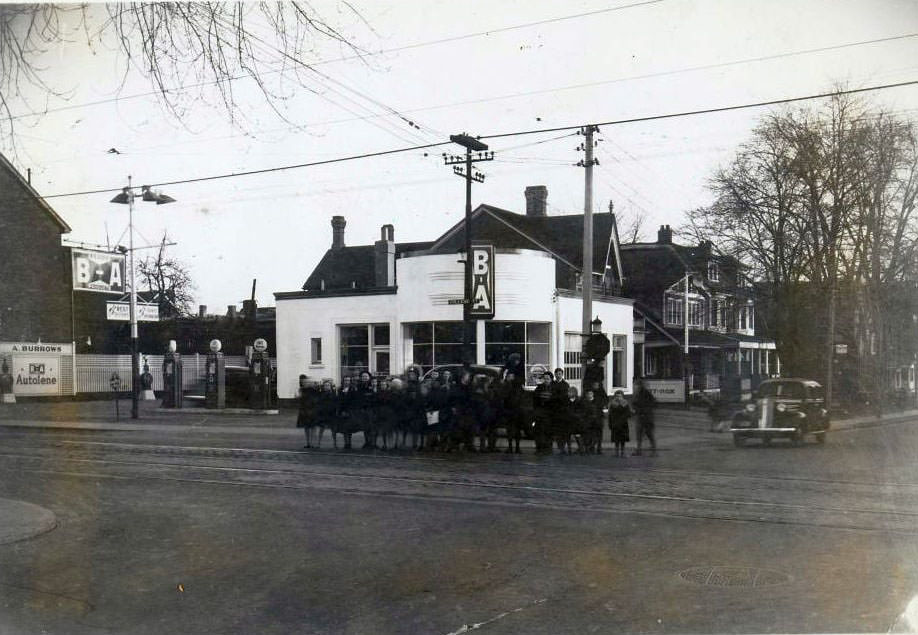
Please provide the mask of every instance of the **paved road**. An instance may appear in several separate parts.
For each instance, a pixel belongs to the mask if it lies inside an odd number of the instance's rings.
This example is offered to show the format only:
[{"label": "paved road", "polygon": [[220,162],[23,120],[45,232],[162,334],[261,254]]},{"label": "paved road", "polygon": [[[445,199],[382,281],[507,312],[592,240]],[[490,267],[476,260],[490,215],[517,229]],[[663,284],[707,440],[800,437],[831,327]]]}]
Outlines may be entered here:
[{"label": "paved road", "polygon": [[734,448],[728,436],[672,421],[658,457],[364,454],[296,450],[296,431],[170,427],[164,423],[137,430],[73,430],[0,426],[0,499],[36,504],[57,516],[55,529],[0,546],[0,633],[85,633],[108,632],[394,633],[725,632],[885,632],[903,627],[897,619],[918,590],[918,420],[834,433],[825,445]]}]

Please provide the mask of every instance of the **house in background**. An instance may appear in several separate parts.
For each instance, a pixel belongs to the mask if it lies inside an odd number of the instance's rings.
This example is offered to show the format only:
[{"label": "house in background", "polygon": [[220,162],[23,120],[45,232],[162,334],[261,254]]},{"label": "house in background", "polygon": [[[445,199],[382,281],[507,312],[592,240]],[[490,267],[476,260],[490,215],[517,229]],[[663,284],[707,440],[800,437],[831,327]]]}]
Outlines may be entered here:
[{"label": "house in background", "polygon": [[652,380],[681,379],[690,393],[726,393],[735,397],[754,389],[762,379],[781,374],[774,341],[756,335],[754,290],[744,272],[744,266],[734,258],[716,253],[711,243],[706,241],[694,246],[674,245],[670,226],[660,226],[657,242],[627,244],[620,247],[624,280],[624,294],[635,300],[635,315],[639,330],[644,332],[644,343],[638,346],[636,372]]},{"label": "house in background", "polygon": [[[281,398],[294,397],[299,374],[332,378],[339,383],[342,377],[364,370],[379,374],[400,374],[411,364],[426,370],[437,365],[461,363],[463,356],[463,321],[464,269],[461,260],[465,245],[463,221],[429,242],[395,243],[393,225],[384,225],[376,244],[347,247],[344,240],[345,218],[332,217],[332,244],[299,291],[275,293],[277,315],[278,393]],[[583,215],[547,216],[547,190],[543,185],[526,189],[526,214],[522,214],[482,204],[472,214],[472,236],[474,244],[487,244],[494,248],[494,317],[477,321],[473,338],[476,364],[502,365],[516,352],[526,366],[528,380],[537,370],[566,367],[572,385],[579,386],[582,312],[581,286]],[[605,362],[606,388],[630,391],[633,364],[632,301],[622,297],[612,214],[594,215],[593,309],[613,347]]]}]

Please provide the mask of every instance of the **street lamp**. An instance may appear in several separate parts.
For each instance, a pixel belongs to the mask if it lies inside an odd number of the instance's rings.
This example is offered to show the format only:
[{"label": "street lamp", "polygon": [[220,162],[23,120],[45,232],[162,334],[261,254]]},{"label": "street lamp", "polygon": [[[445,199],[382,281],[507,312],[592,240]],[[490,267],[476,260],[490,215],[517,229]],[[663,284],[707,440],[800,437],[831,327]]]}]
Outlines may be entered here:
[{"label": "street lamp", "polygon": [[602,322],[598,315],[595,319],[591,321],[591,333],[602,333]]},{"label": "street lamp", "polygon": [[[137,420],[139,404],[138,392],[139,384],[138,335],[136,308],[136,294],[133,235],[133,211],[135,196],[131,182],[132,177],[128,175],[128,186],[112,199],[111,203],[127,204],[129,208],[129,258],[130,280],[130,328],[131,338],[132,406],[131,417]],[[144,185],[141,189],[141,201],[154,202],[158,205],[174,202],[174,199],[164,194],[153,191],[150,186]]]}]

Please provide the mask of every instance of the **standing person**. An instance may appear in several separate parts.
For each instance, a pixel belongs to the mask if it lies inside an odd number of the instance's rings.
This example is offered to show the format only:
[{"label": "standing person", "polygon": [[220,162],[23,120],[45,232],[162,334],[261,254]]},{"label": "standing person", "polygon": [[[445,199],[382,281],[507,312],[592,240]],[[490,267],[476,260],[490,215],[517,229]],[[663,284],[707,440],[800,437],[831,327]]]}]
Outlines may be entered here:
[{"label": "standing person", "polygon": [[365,370],[360,372],[355,388],[354,400],[351,413],[354,423],[355,432],[359,431],[363,432],[364,440],[363,449],[370,448],[370,437],[372,429],[372,424],[371,420],[374,394],[373,393],[373,388],[371,384],[372,378],[369,372]]},{"label": "standing person", "polygon": [[[416,382],[409,379],[408,388],[408,393],[410,397],[414,402],[416,410],[415,414],[417,418],[415,421],[415,435],[413,441],[413,447],[420,451],[425,451],[428,431],[428,407],[432,386],[432,380],[428,377]],[[409,378],[412,376],[409,371]]]},{"label": "standing person", "polygon": [[587,454],[601,453],[603,418],[602,405],[595,399],[595,391],[589,389],[585,392],[581,403],[581,407],[584,419],[584,427],[585,431],[584,448]]},{"label": "standing person", "polygon": [[564,376],[564,370],[560,367],[555,369],[553,378],[552,387],[556,400],[560,403],[568,400],[570,387]]},{"label": "standing person", "polygon": [[[395,433],[396,419],[397,415],[395,402],[396,396],[391,389],[391,383],[385,378],[378,380],[376,396],[376,406],[374,409],[374,415],[376,423],[376,433],[377,437],[381,437],[383,450],[389,450],[389,440],[394,437]],[[374,439],[374,446],[376,446],[377,439]],[[393,442],[393,449],[395,449],[395,442]]]},{"label": "standing person", "polygon": [[322,439],[326,428],[332,430],[333,437],[336,424],[336,416],[337,402],[334,385],[331,379],[324,379],[317,400],[317,419],[318,434],[312,447],[321,448]]},{"label": "standing person", "polygon": [[318,395],[318,391],[313,382],[309,381],[308,376],[302,373],[299,377],[299,408],[297,420],[297,427],[304,429],[305,439],[304,449],[308,449],[312,447],[312,433],[317,421]]},{"label": "standing person", "polygon": [[[357,423],[357,390],[352,378],[350,375],[342,377],[342,384],[338,394],[337,432],[343,433],[344,441],[344,449],[348,450],[352,449],[352,436],[356,429]],[[337,449],[337,433],[333,430],[334,447]]]},{"label": "standing person", "polygon": [[368,370],[360,373],[360,381],[357,386],[357,392],[360,396],[360,417],[363,428],[363,449],[376,449],[376,420],[377,392],[379,389],[379,380],[371,375]]},{"label": "standing person", "polygon": [[642,445],[643,437],[646,436],[651,444],[651,455],[656,456],[656,444],[654,430],[654,409],[656,406],[656,400],[652,393],[645,386],[643,380],[637,379],[635,382],[635,389],[633,401],[633,406],[637,416],[637,426],[636,430],[637,442],[636,450],[631,454],[639,456],[642,455]]},{"label": "standing person", "polygon": [[522,381],[512,372],[508,372],[500,386],[501,419],[506,430],[508,444],[507,453],[521,453],[520,444],[524,426],[526,422],[523,407],[524,390]]},{"label": "standing person", "polygon": [[471,452],[476,452],[474,443],[478,414],[477,410],[478,404],[476,399],[472,373],[464,369],[460,374],[458,383],[453,390],[451,402],[454,415],[452,430],[448,448],[462,449]]},{"label": "standing person", "polygon": [[629,420],[632,413],[631,407],[625,398],[623,391],[617,390],[613,395],[609,408],[609,424],[611,439],[613,444],[616,457],[625,457],[625,444],[630,440],[629,433]]},{"label": "standing person", "polygon": [[578,400],[578,392],[576,387],[569,387],[567,395],[561,404],[556,404],[556,414],[553,423],[553,437],[556,445],[561,454],[572,454],[571,447],[571,438],[575,427],[576,407]]},{"label": "standing person", "polygon": [[597,421],[595,431],[595,454],[602,454],[603,433],[604,423],[606,416],[606,410],[608,402],[608,396],[603,387],[601,378],[595,378],[591,383],[591,389],[594,394],[594,403],[597,410]]},{"label": "standing person", "polygon": [[551,453],[551,438],[549,432],[553,411],[553,400],[552,385],[553,377],[552,373],[546,371],[542,376],[542,382],[535,389],[533,394],[534,418],[534,426],[533,433],[537,454]]},{"label": "standing person", "polygon": [[484,375],[475,375],[472,381],[471,400],[474,432],[478,435],[479,441],[478,451],[482,453],[492,449],[493,444],[491,438],[494,425],[494,419],[492,405],[492,392],[489,382],[489,377]]}]

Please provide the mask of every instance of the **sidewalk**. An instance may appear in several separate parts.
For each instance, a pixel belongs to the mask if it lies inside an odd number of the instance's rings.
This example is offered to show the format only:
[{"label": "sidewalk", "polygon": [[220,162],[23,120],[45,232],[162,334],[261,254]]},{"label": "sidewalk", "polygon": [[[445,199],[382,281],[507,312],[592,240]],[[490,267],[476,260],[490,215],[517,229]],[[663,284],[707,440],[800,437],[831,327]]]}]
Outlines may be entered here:
[{"label": "sidewalk", "polygon": [[[120,402],[120,416],[116,419],[114,401],[35,402],[22,399],[16,404],[0,404],[0,427],[81,429],[79,430],[119,430],[123,431],[154,430],[172,431],[211,428],[230,433],[286,435],[295,430],[296,409],[280,409],[278,414],[242,413],[238,411],[224,412],[202,408],[185,408],[178,410],[161,409],[159,400],[139,402],[139,419],[131,419],[131,401],[126,399]],[[660,407],[656,413],[657,426],[685,434],[693,431],[713,433],[707,411],[703,409],[686,409],[678,407]],[[901,412],[884,414],[880,417],[864,416],[832,420],[832,431],[872,427],[912,419],[918,419],[918,410],[906,410]],[[721,431],[728,426],[721,425]]]}]

